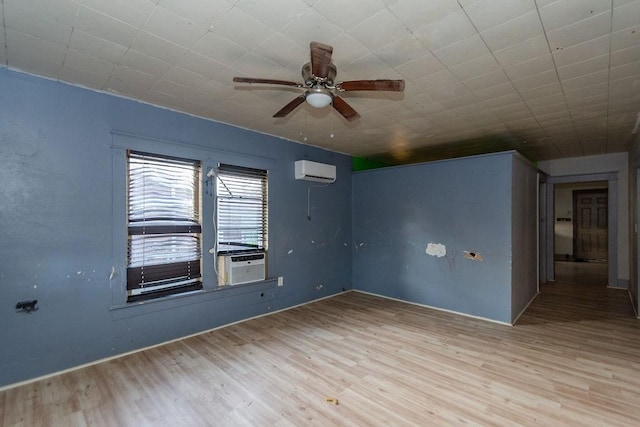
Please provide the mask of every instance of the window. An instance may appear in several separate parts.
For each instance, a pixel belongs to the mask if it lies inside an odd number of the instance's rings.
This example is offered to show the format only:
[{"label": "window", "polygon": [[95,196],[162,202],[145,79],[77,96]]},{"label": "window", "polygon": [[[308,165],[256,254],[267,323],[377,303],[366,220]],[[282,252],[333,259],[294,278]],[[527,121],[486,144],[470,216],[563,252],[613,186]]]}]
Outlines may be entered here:
[{"label": "window", "polygon": [[267,243],[267,171],[221,164],[219,168],[217,179],[217,233],[218,253],[223,254],[235,253],[266,249]]},{"label": "window", "polygon": [[201,246],[200,201],[200,163],[196,161],[155,155],[129,151],[127,164],[128,238],[127,265],[127,302],[133,302],[201,289]]}]

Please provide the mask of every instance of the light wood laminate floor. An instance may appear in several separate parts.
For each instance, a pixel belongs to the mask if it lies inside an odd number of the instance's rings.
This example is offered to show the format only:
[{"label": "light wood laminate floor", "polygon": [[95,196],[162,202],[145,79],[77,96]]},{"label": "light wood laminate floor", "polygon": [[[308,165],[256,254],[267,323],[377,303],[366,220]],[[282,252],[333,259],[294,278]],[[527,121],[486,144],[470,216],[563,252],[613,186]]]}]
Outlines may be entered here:
[{"label": "light wood laminate floor", "polygon": [[[117,426],[224,426],[245,425],[274,426],[331,425],[524,425],[621,426],[640,425],[640,321],[634,318],[627,291],[607,289],[592,271],[578,272],[582,278],[560,282],[543,286],[540,294],[514,328],[352,292],[277,314],[253,320],[1,392],[0,397],[0,424],[6,426],[72,426],[76,425]],[[338,405],[325,402],[326,397],[338,398]],[[562,279],[564,266],[560,265],[557,277]]]}]

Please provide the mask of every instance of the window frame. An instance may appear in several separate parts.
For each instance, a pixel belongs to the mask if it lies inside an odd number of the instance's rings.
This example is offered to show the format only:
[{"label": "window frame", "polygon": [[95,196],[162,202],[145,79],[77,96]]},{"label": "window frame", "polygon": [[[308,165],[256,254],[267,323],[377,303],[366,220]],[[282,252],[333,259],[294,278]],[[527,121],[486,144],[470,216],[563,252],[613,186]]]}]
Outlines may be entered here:
[{"label": "window frame", "polygon": [[[203,289],[202,263],[203,259],[202,242],[202,162],[198,160],[128,149],[126,153],[126,187],[125,191],[127,234],[126,279],[126,299],[128,304],[197,291]],[[178,175],[191,174],[189,182],[185,182],[184,189],[167,182],[163,183],[161,178],[154,178],[155,174],[166,175],[168,172]],[[178,197],[167,196],[167,190],[174,194],[188,192],[192,193],[190,198],[193,205],[166,211],[162,209],[169,202],[185,202]],[[157,205],[151,208],[146,204],[135,200],[145,196],[158,197]],[[146,192],[147,181],[155,182],[166,193]],[[171,252],[164,253],[168,246],[174,254],[171,259]],[[166,257],[165,262],[158,262],[157,258]],[[138,194],[132,194],[133,188]],[[150,257],[145,259],[147,252]]]},{"label": "window frame", "polygon": [[[253,168],[224,163],[219,163],[216,175],[215,186],[216,190],[215,205],[215,223],[216,255],[221,256],[257,252],[267,252],[269,239],[268,232],[269,208],[268,210],[269,190],[268,180],[269,173],[268,169]],[[229,205],[238,204],[239,200],[245,216],[250,215],[256,206],[260,206],[261,214],[257,217],[250,218],[249,222],[260,223],[261,230],[256,233],[244,233],[239,226],[235,228],[236,235],[244,236],[235,241],[221,241],[221,233],[225,232],[230,234],[235,229],[228,226],[222,226],[222,220],[228,224],[234,220],[242,220],[242,214],[228,217],[223,213],[229,210]],[[245,240],[252,236],[258,239],[258,244],[253,244]],[[256,197],[258,193],[255,188],[258,184],[260,188],[260,198]],[[232,197],[220,195],[221,192],[229,193]],[[258,228],[254,227],[244,227],[245,230]],[[237,196],[233,196],[233,192],[241,192]],[[222,214],[226,217],[221,220]],[[225,246],[224,250],[221,245]]]},{"label": "window frame", "polygon": [[[212,146],[211,140],[190,142],[182,140],[162,138],[115,129],[111,129],[111,159],[112,175],[110,180],[112,195],[111,199],[112,225],[110,235],[112,268],[107,272],[110,300],[109,309],[115,319],[121,319],[162,310],[170,309],[199,301],[206,301],[218,292],[232,292],[239,287],[222,287],[218,286],[217,255],[215,249],[216,236],[213,218],[215,214],[215,178],[213,174],[220,163],[232,164],[266,170],[271,174],[272,169],[281,161],[272,157],[243,153]],[[126,150],[142,151],[159,155],[201,160],[202,173],[201,179],[202,257],[202,270],[203,286],[202,290],[143,301],[136,303],[127,303],[126,280],[127,248],[126,163]],[[264,282],[255,282],[246,286],[261,286]],[[265,263],[269,263],[267,253]]]}]

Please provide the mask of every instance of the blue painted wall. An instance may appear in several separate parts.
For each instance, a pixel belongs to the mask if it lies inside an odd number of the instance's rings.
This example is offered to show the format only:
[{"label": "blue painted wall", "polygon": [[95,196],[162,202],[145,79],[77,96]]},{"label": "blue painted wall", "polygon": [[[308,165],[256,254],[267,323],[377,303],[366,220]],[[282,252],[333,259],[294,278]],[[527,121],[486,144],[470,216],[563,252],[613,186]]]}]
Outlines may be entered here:
[{"label": "blue painted wall", "polygon": [[[510,323],[512,318],[511,281],[512,162],[514,154],[510,152],[353,173],[353,231],[354,235],[353,272],[354,289],[503,322]],[[425,254],[428,243],[444,244],[446,248],[446,256],[438,257]],[[464,251],[479,253],[484,261],[473,261],[463,257]]]},{"label": "blue painted wall", "polygon": [[[351,287],[351,157],[284,140],[19,73],[0,68],[0,367],[0,386],[35,377],[340,292]],[[205,255],[205,287],[209,292],[124,308],[123,274],[124,270],[124,205],[122,152],[127,143],[149,151],[173,151],[177,154],[202,156],[205,165],[215,165],[219,160],[269,168],[269,277],[284,276],[284,287],[277,287],[275,281],[214,291],[212,256]],[[311,191],[311,222],[307,218],[307,182],[294,180],[293,163],[300,158],[337,165],[338,182]],[[212,244],[211,196],[205,196],[203,222],[204,251]],[[40,310],[31,314],[16,313],[15,303],[26,299],[39,299]]]}]

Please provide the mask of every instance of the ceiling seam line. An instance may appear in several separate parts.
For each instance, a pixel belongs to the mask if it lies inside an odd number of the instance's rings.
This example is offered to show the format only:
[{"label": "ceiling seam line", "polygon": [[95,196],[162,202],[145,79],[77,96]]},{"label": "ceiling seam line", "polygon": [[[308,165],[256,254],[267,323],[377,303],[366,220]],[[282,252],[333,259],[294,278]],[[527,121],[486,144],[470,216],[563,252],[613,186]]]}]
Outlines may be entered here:
[{"label": "ceiling seam line", "polygon": [[[68,53],[71,48],[70,47],[72,38],[76,28],[75,26],[76,22],[79,12],[80,5],[76,5],[76,10],[74,22],[72,26],[70,27],[71,29],[65,48],[66,48],[64,54],[63,60],[60,68],[59,73],[60,74],[64,68],[65,65],[67,60]],[[60,77],[58,77],[58,80],[60,80]]]},{"label": "ceiling seam line", "polygon": [[583,157],[585,154],[585,152],[583,144],[582,139],[578,133],[576,123],[572,112],[567,100],[566,93],[558,72],[558,67],[548,38],[547,31],[541,17],[538,5],[537,4],[537,0],[534,0],[536,7],[537,14],[543,29],[543,32],[547,46],[551,56],[552,61],[554,65],[555,74],[560,86],[563,98],[567,106],[567,110],[571,119],[573,125],[573,129],[580,147]]},{"label": "ceiling seam line", "polygon": [[605,153],[609,152],[608,151],[610,134],[609,136],[610,111],[611,85],[611,78],[612,54],[613,24],[614,4],[614,0],[611,0],[611,11],[610,22],[609,35],[608,58],[608,65],[607,88],[606,108],[605,123]]},{"label": "ceiling seam line", "polygon": [[[539,121],[529,105],[522,96],[521,91],[514,85],[510,76],[503,70],[503,66],[495,56],[494,52],[487,44],[485,39],[467,13],[467,12],[458,0],[457,1],[465,14],[465,15],[478,34],[483,43],[494,59],[500,66],[501,70],[524,105],[526,106],[527,110],[540,129],[548,140],[560,155],[564,155],[562,151],[556,144]],[[505,125],[511,132],[511,128],[506,124]],[[537,11],[537,3],[534,2]]]},{"label": "ceiling seam line", "polygon": [[[438,55],[430,47],[426,46],[419,40],[421,45],[425,46],[430,53],[436,58],[439,64],[443,66],[445,70],[448,70],[463,87],[468,90],[471,95],[479,102],[486,106],[491,112],[494,118],[506,128],[509,132],[513,132],[511,128],[507,125],[503,119],[497,116],[495,112],[489,107],[484,104],[483,100],[478,97],[475,92],[468,87],[461,78],[451,71],[449,66],[442,62]],[[456,2],[474,28],[479,33],[477,29],[458,0]],[[450,107],[443,103],[447,110],[456,109]],[[464,120],[464,118],[456,114],[455,117]],[[463,64],[468,61],[465,61],[458,65]],[[435,99],[440,103],[440,100]],[[413,32],[410,33],[413,35]],[[459,43],[457,42],[452,44]]]},{"label": "ceiling seam line", "polygon": [[[444,64],[440,58],[436,54],[434,50],[432,50],[430,46],[428,46],[424,43],[415,35],[414,31],[407,27],[405,23],[387,6],[385,7],[398,21],[402,23],[405,28],[414,39],[429,52],[436,61],[442,66],[444,70],[448,70],[450,68],[445,64]],[[451,108],[442,103],[437,99],[433,97],[429,91],[425,91],[428,95],[440,104],[447,108],[442,110],[451,109]],[[475,94],[463,83],[461,79],[458,78],[455,74],[451,73],[455,77],[457,81],[465,87],[471,93],[475,96]],[[429,116],[425,114],[421,116],[428,120]],[[456,115],[456,118],[464,119],[463,118]],[[425,56],[424,54],[423,56],[414,60],[415,61]],[[386,64],[392,67],[395,71],[395,68],[389,64]],[[458,5],[462,8],[458,1]],[[428,73],[425,77],[429,77]],[[386,63],[382,58],[381,60]],[[411,81],[408,77],[407,79]],[[403,77],[407,77],[403,75]],[[429,136],[425,137],[428,138]]]}]

